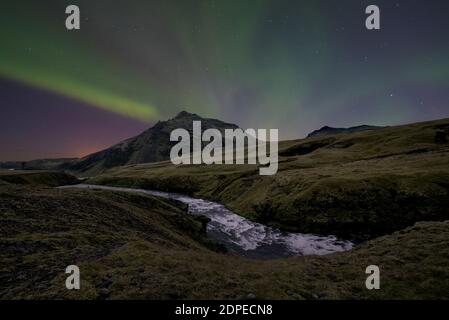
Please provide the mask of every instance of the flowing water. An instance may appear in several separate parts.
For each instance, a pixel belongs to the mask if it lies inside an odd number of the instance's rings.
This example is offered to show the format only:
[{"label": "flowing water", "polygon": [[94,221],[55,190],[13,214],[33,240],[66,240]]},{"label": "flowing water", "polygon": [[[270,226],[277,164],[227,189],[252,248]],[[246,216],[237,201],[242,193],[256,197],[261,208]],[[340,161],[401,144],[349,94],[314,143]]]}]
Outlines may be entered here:
[{"label": "flowing water", "polygon": [[60,188],[98,189],[125,192],[133,192],[147,194],[177,200],[189,205],[189,214],[203,215],[208,217],[212,220],[208,223],[207,230],[208,236],[216,240],[226,246],[228,250],[237,254],[257,258],[277,258],[295,255],[323,255],[352,249],[353,244],[348,241],[339,240],[334,236],[321,236],[310,234],[295,233],[283,232],[279,230],[247,219],[234,213],[221,204],[214,202],[179,194],[148,190],[85,184],[66,186]]}]

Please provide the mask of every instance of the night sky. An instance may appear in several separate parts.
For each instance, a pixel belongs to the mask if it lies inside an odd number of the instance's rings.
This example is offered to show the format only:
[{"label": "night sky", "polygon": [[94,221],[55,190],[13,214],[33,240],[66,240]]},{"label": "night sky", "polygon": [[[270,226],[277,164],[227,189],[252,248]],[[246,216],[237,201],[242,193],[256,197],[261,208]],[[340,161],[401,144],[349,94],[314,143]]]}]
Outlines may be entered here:
[{"label": "night sky", "polygon": [[[345,0],[310,1],[258,0],[102,1],[86,0],[16,1],[0,4],[0,161],[86,155],[139,133],[159,120],[165,120],[184,110],[238,124],[243,128],[279,128],[281,139],[298,138],[321,126],[392,125],[449,117],[449,0],[373,0],[367,1]],[[368,31],[365,27],[365,7],[374,3],[381,8],[381,31]],[[65,6],[75,4],[81,8],[81,31],[67,31],[65,27]]]}]

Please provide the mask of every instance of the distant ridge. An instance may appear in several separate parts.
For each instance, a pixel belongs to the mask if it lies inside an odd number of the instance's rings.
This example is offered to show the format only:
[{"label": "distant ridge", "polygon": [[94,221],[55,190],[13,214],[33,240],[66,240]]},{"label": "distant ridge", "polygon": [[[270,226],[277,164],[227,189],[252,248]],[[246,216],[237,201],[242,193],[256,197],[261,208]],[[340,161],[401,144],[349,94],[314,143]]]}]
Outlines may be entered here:
[{"label": "distant ridge", "polygon": [[385,127],[377,126],[363,125],[359,125],[361,126],[357,126],[346,128],[335,128],[327,126],[325,126],[308,134],[307,137],[312,137],[317,136],[334,134],[343,133],[350,133],[369,130],[373,130],[382,128],[386,128]]},{"label": "distant ridge", "polygon": [[56,169],[60,166],[68,163],[73,162],[78,160],[78,158],[55,158],[51,159],[40,159],[28,161],[16,161],[0,162],[0,168],[3,169],[30,170],[52,170]]}]

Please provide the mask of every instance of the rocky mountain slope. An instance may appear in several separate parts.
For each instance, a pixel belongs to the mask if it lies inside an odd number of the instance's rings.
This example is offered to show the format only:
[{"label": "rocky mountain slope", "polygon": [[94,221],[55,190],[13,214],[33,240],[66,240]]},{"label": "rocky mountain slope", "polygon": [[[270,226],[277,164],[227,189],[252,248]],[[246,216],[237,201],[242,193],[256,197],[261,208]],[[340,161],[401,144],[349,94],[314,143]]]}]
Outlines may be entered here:
[{"label": "rocky mountain slope", "polygon": [[155,162],[168,160],[170,156],[170,151],[175,142],[170,142],[170,134],[174,129],[183,128],[190,132],[192,137],[192,127],[193,121],[201,121],[203,130],[214,128],[219,130],[223,133],[225,129],[234,129],[239,127],[237,125],[226,123],[219,120],[203,118],[197,115],[183,111],[178,114],[175,118],[160,122],[136,137],[130,138],[107,149],[87,156],[75,162],[70,163],[62,168],[72,171],[75,171],[80,174],[90,175],[98,173],[110,168],[124,165]]}]

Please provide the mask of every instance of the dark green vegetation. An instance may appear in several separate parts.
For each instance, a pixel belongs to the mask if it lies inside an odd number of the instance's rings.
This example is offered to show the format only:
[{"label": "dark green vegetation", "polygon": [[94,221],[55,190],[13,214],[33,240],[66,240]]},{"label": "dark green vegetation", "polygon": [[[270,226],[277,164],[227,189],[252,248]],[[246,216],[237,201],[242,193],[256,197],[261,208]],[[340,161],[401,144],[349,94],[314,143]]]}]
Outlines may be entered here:
[{"label": "dark green vegetation", "polygon": [[89,180],[89,183],[134,187],[180,192],[208,198],[222,203],[244,216],[288,230],[338,235],[342,237],[361,240],[391,233],[410,226],[419,221],[443,221],[449,219],[449,119],[437,121],[349,133],[322,135],[301,140],[285,141],[280,144],[279,172],[273,176],[259,176],[258,167],[248,165],[174,166],[169,162],[125,166],[112,169]]},{"label": "dark green vegetation", "polygon": [[4,162],[0,162],[0,169],[6,169],[27,170],[53,170],[61,168],[63,166],[67,166],[69,163],[77,161],[77,158],[61,158],[57,159],[41,159],[29,161],[18,161]]},{"label": "dark green vegetation", "polygon": [[6,185],[0,187],[0,232],[2,236],[0,242],[1,253],[0,276],[0,297],[9,298],[39,297],[39,291],[43,290],[43,294],[49,294],[45,290],[50,288],[52,279],[62,272],[71,260],[73,264],[96,260],[109,254],[117,249],[139,241],[151,243],[166,249],[174,247],[185,250],[204,248],[220,249],[220,247],[203,236],[201,219],[186,214],[187,207],[181,203],[150,197],[143,197],[132,194],[91,191],[66,190],[35,186]]},{"label": "dark green vegetation", "polygon": [[37,185],[56,186],[76,184],[80,182],[78,179],[72,175],[66,173],[54,171],[32,171],[10,170],[0,170],[0,185],[16,184],[23,185]]},{"label": "dark green vegetation", "polygon": [[[251,293],[262,299],[410,299],[423,298],[434,299],[449,298],[449,222],[420,223],[411,228],[366,243],[349,252],[320,257],[296,257],[278,260],[253,260],[217,252],[216,247],[202,236],[200,223],[186,213],[182,204],[149,196],[102,191],[7,185],[0,187],[0,289],[0,299],[68,298],[73,299],[112,299],[119,298],[132,299],[245,298]],[[81,291],[65,290],[65,267],[76,263],[81,269]],[[365,267],[376,263],[381,269],[381,290],[371,291],[365,289]]]}]

